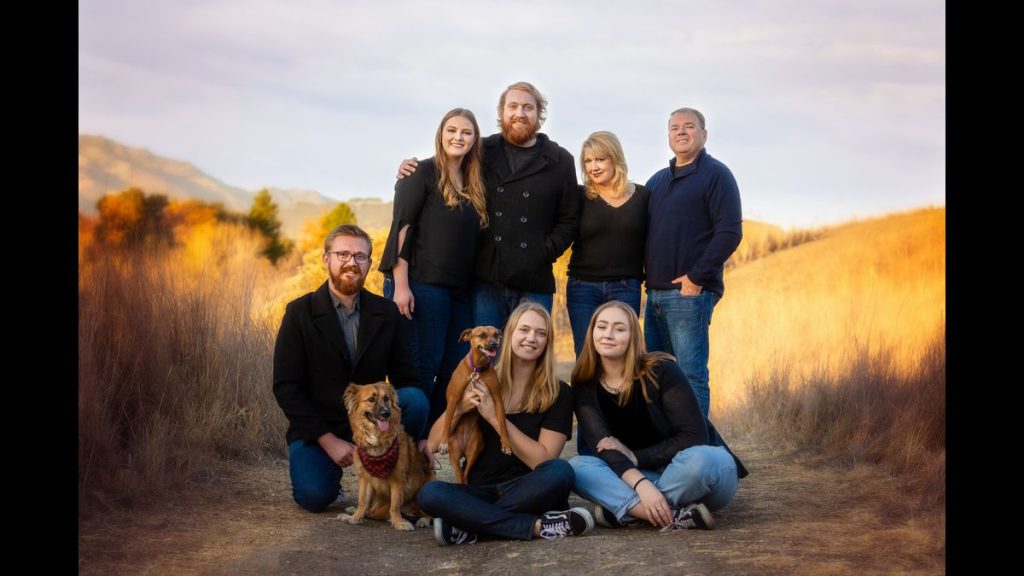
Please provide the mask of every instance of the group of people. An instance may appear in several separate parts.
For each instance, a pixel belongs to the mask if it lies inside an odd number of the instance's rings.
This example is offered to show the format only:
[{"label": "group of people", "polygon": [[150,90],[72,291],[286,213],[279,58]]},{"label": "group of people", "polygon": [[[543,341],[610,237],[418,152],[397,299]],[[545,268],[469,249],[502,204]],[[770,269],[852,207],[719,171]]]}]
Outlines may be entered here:
[{"label": "group of people", "polygon": [[[403,425],[427,458],[438,448],[447,381],[469,348],[458,334],[476,324],[504,328],[497,369],[512,455],[501,453],[493,398],[485,386],[468,386],[457,411],[478,410],[484,434],[484,451],[464,485],[433,480],[420,490],[417,503],[434,518],[434,534],[440,544],[474,543],[479,536],[525,539],[583,535],[598,525],[613,527],[645,522],[664,529],[714,528],[712,512],[728,503],[746,471],[709,422],[708,333],[712,312],[723,291],[723,267],[742,237],[739,190],[729,168],[706,153],[707,131],[702,113],[685,107],[669,114],[669,145],[675,157],[643,185],[630,182],[622,145],[611,132],[594,132],[582,144],[580,187],[572,155],[539,131],[547,112],[547,100],[531,83],[517,82],[502,92],[497,108],[501,132],[482,139],[474,113],[458,107],[444,115],[435,136],[435,156],[421,162],[406,159],[398,170],[392,227],[378,268],[385,274],[384,298],[362,289],[372,261],[372,241],[356,225],[341,225],[325,239],[323,261],[329,277],[324,286],[288,304],[275,347],[273,391],[290,423],[287,436],[294,501],[309,511],[322,511],[339,497],[342,469],[352,463],[351,433],[341,398],[347,384],[389,380],[397,390]],[[571,246],[566,295],[577,360],[569,385],[555,378],[551,311],[555,286],[552,263]],[[558,457],[571,436],[576,413],[578,455],[567,462]],[[596,504],[592,510],[567,505],[571,491]],[[648,295],[643,331],[639,321],[642,283]]]}]

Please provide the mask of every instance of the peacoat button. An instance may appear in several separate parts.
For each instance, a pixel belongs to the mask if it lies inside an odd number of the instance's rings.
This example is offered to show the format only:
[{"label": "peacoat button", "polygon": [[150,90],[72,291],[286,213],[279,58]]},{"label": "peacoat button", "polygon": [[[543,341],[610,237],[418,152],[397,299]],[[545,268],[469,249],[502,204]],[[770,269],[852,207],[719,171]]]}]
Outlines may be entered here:
[{"label": "peacoat button", "polygon": [[495,215],[497,216],[495,217],[500,217],[502,216],[502,212],[500,211],[496,211]]},{"label": "peacoat button", "polygon": [[527,221],[527,217],[524,216],[520,218],[520,220],[522,223],[526,223]]},{"label": "peacoat button", "polygon": [[527,248],[527,244],[526,242],[522,242],[520,245],[521,248],[523,249]]},{"label": "peacoat button", "polygon": [[501,237],[500,235],[496,235],[494,238],[496,242],[500,242],[502,238]]},{"label": "peacoat button", "polygon": [[524,191],[522,195],[524,198],[528,198],[530,195],[529,191]]},{"label": "peacoat button", "polygon": [[496,188],[496,191],[500,193],[504,191],[503,187],[500,186]]}]

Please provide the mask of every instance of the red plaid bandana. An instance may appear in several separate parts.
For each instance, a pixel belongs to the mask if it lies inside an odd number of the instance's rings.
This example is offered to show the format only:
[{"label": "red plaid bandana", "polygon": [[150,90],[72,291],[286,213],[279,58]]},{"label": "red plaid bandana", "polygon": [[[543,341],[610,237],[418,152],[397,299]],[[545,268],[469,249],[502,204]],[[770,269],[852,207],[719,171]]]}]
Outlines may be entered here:
[{"label": "red plaid bandana", "polygon": [[380,478],[385,478],[390,475],[396,465],[399,454],[399,444],[397,436],[386,453],[379,456],[374,456],[370,455],[361,447],[357,448],[360,461],[365,470],[375,477]]}]

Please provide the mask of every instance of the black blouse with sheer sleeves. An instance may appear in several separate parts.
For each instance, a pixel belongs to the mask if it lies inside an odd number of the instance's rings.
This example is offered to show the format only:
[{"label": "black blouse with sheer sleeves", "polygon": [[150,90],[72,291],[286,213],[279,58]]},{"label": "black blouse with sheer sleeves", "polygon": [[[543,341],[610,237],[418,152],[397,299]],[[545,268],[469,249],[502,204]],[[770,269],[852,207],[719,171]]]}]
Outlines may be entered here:
[{"label": "black blouse with sheer sleeves", "polygon": [[[458,288],[467,288],[473,283],[479,222],[479,216],[469,202],[465,201],[453,208],[447,206],[439,189],[436,164],[433,157],[420,162],[415,173],[396,182],[392,224],[378,270],[390,276],[399,256],[409,262],[409,278],[415,282]],[[402,251],[398,250],[399,231],[406,225],[410,225]]]}]

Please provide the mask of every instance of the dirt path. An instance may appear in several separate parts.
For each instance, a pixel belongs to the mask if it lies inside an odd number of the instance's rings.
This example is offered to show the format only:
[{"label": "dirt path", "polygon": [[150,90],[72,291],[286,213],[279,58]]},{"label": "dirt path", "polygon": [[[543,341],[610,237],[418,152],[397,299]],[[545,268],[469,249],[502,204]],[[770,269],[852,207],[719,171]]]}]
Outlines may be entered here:
[{"label": "dirt path", "polygon": [[[380,522],[352,527],[335,519],[341,509],[335,506],[320,514],[305,513],[291,502],[286,460],[279,460],[257,467],[244,467],[210,480],[206,485],[133,513],[109,513],[79,523],[79,568],[81,574],[254,574],[310,576],[320,574],[571,574],[576,575],[639,574],[941,574],[945,572],[944,510],[912,514],[899,483],[864,465],[846,469],[817,455],[769,447],[751,438],[738,438],[729,442],[751,470],[731,504],[715,514],[719,530],[662,534],[651,528],[612,530],[597,528],[590,536],[552,541],[488,541],[461,547],[437,547],[430,529],[403,534]],[[345,495],[355,498],[354,476],[345,474]],[[574,455],[576,445],[569,443],[562,457]],[[583,504],[575,495],[569,502]]]}]

